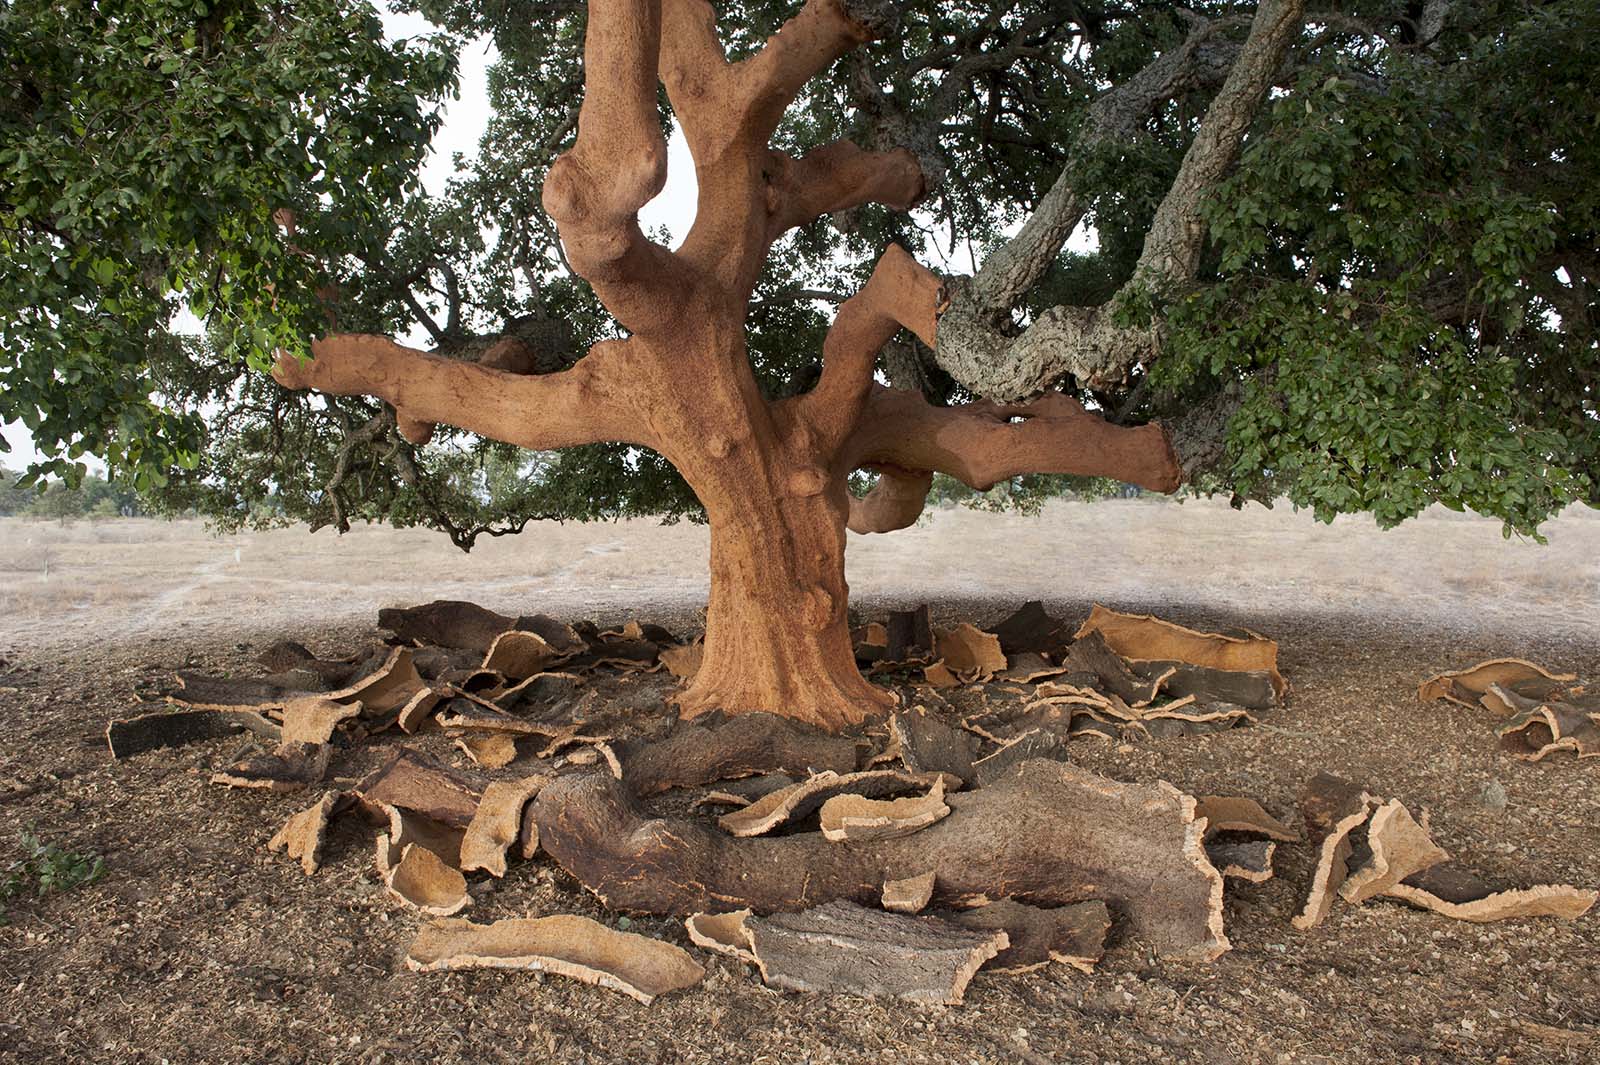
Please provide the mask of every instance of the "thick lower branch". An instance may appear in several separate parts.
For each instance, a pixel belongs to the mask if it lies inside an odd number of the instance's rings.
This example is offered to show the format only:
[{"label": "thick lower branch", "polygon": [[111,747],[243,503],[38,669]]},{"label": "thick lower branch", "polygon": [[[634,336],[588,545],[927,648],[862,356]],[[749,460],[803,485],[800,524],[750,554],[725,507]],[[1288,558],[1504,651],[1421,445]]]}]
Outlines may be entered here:
[{"label": "thick lower branch", "polygon": [[924,510],[933,479],[932,471],[914,471],[882,466],[879,470],[879,480],[865,496],[850,498],[847,528],[859,534],[892,532],[913,525]]},{"label": "thick lower branch", "polygon": [[272,375],[283,387],[350,396],[361,395],[382,399],[395,407],[400,425],[410,439],[436,422],[451,425],[494,439],[532,449],[551,449],[605,441],[624,441],[653,446],[651,435],[628,397],[629,381],[617,365],[628,349],[629,341],[605,341],[569,370],[543,375],[512,374],[411,349],[379,335],[341,334],[314,341],[312,359],[304,361],[286,353],[280,354]]},{"label": "thick lower branch", "polygon": [[875,386],[870,393],[859,426],[843,451],[853,466],[881,464],[946,473],[981,491],[1005,479],[1029,473],[1052,473],[1110,477],[1156,491],[1171,492],[1181,484],[1181,471],[1165,432],[1158,423],[1134,428],[1114,426],[1086,411],[1076,400],[1054,392],[1024,404],[1006,405],[978,402],[955,407],[934,407],[919,394]]}]

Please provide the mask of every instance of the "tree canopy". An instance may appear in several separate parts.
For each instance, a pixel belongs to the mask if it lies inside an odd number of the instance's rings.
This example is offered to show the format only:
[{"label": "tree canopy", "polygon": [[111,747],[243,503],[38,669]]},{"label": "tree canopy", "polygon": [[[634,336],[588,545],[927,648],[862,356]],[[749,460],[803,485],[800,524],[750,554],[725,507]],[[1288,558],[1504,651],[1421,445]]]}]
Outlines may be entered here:
[{"label": "tree canopy", "polygon": [[[889,5],[889,31],[808,84],[773,139],[794,156],[845,136],[868,148],[911,148],[931,186],[914,212],[863,205],[798,228],[775,244],[745,325],[757,382],[773,398],[811,389],[833,307],[861,287],[886,243],[900,242],[948,280],[951,299],[934,351],[903,334],[883,352],[879,373],[939,404],[1063,391],[1120,425],[1162,420],[1191,487],[1400,521],[1434,502],[1492,515],[1525,532],[1572,500],[1600,504],[1600,409],[1596,303],[1600,280],[1600,12],[1590,0],[1378,0],[1261,6],[1284,52],[1246,49],[1257,4],[915,0]],[[443,356],[474,360],[506,336],[533,353],[536,373],[567,369],[597,340],[625,334],[570,266],[539,196],[549,166],[573,141],[582,94],[585,5],[577,0],[407,0],[441,30],[426,39],[386,42],[376,10],[358,1],[94,4],[64,0],[4,0],[0,5],[0,228],[5,268],[0,280],[0,420],[22,419],[48,458],[37,471],[70,475],[84,455],[99,455],[170,508],[197,508],[223,523],[378,520],[441,527],[462,547],[538,518],[697,513],[694,494],[655,452],[614,443],[535,454],[442,427],[429,444],[413,444],[381,401],[285,391],[263,371],[275,351],[301,352],[318,332],[422,333]],[[493,114],[479,152],[438,197],[416,180],[463,47],[487,34],[498,48],[488,81]],[[715,4],[730,59],[753,53],[798,5],[757,0]],[[201,337],[177,328],[183,307],[205,322]]]}]

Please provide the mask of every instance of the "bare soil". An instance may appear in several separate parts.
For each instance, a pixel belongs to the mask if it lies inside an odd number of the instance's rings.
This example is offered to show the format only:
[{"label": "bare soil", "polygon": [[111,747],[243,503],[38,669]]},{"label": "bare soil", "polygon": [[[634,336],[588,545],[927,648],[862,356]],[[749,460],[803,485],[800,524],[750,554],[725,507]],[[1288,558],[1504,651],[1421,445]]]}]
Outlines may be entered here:
[{"label": "bare soil", "polygon": [[[432,534],[364,528],[343,538],[294,530],[218,539],[191,523],[46,524],[0,521],[0,868],[18,857],[18,828],[107,860],[104,880],[60,895],[14,901],[0,933],[0,1062],[83,1060],[126,1062],[1019,1062],[1592,1062],[1600,1059],[1600,916],[1468,926],[1387,902],[1343,906],[1309,934],[1289,928],[1310,875],[1310,848],[1280,848],[1278,878],[1258,887],[1230,883],[1227,919],[1234,950],[1207,966],[1165,962],[1123,939],[1092,977],[1060,966],[1021,976],[980,976],[954,1009],[771,992],[733,960],[705,956],[706,982],[648,1007],[591,987],[519,973],[411,974],[401,962],[418,920],[385,900],[373,870],[369,830],[353,822],[334,828],[328,864],[313,878],[264,846],[283,819],[311,800],[225,791],[207,781],[245,742],[235,738],[111,763],[102,731],[177,667],[252,673],[251,657],[285,635],[328,653],[372,643],[377,607],[463,597],[501,610],[615,621],[638,617],[691,633],[705,594],[705,530],[638,523],[539,527],[463,557]],[[1430,811],[1436,839],[1471,867],[1512,882],[1600,885],[1600,766],[1561,756],[1530,765],[1498,752],[1487,714],[1415,700],[1421,677],[1489,657],[1516,655],[1600,680],[1600,514],[1574,510],[1548,526],[1549,546],[1502,540],[1497,524],[1438,511],[1386,534],[1359,518],[1320,527],[1303,514],[1141,500],[1053,505],[1039,518],[944,511],[897,535],[851,539],[850,582],[861,615],[928,600],[938,619],[991,623],[1030,597],[1075,620],[1096,600],[1208,627],[1242,625],[1279,638],[1292,701],[1262,725],[1208,736],[1073,746],[1075,761],[1122,780],[1166,779],[1190,792],[1248,794],[1288,817],[1304,780],[1324,768]],[[617,922],[557,868],[519,864],[473,904],[474,920],[567,911]],[[610,708],[660,716],[671,679],[653,674],[598,685]],[[334,783],[356,779],[384,753],[378,742],[335,759]],[[686,944],[677,922],[635,917],[631,929]]]}]

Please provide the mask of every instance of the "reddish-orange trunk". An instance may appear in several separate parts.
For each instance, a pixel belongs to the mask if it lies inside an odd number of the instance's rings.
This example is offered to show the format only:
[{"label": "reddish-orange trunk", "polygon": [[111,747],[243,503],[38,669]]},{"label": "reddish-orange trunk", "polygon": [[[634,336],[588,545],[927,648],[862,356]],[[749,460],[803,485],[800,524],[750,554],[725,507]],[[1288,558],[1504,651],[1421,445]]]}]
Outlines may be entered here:
[{"label": "reddish-orange trunk", "polygon": [[712,530],[711,589],[702,666],[679,700],[684,717],[716,709],[729,713],[763,711],[783,715],[836,731],[883,713],[894,704],[894,695],[867,682],[856,666],[848,625],[844,564],[846,501],[842,482],[815,494],[749,497],[709,507]]}]

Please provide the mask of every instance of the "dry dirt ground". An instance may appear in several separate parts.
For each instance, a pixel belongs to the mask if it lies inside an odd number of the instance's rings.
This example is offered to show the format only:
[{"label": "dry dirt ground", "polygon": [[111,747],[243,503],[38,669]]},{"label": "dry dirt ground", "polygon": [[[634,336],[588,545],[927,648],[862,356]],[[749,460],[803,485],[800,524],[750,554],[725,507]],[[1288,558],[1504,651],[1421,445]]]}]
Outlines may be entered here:
[{"label": "dry dirt ground", "polygon": [[[538,527],[463,557],[429,533],[360,530],[343,538],[294,530],[214,539],[198,525],[120,522],[66,526],[0,521],[0,870],[19,856],[16,832],[27,827],[70,850],[105,856],[105,878],[67,893],[13,901],[0,935],[0,1062],[834,1062],[1600,1062],[1600,916],[1469,926],[1386,902],[1343,906],[1309,934],[1289,928],[1309,876],[1310,848],[1280,848],[1279,877],[1259,887],[1230,885],[1226,919],[1234,950],[1206,966],[1162,961],[1124,939],[1091,977],[1060,966],[1016,977],[979,976],[958,1008],[770,992],[732,959],[706,957],[706,982],[651,1006],[569,981],[517,973],[410,974],[401,962],[418,920],[385,900],[372,868],[369,831],[350,823],[333,831],[328,865],[314,878],[264,846],[280,822],[308,800],[224,791],[207,780],[240,746],[235,738],[110,762],[103,727],[178,666],[245,673],[255,652],[289,635],[326,654],[370,644],[376,607],[464,597],[503,610],[615,621],[637,616],[690,633],[705,592],[705,531],[640,523]],[[992,622],[1029,597],[1076,621],[1094,600],[1204,626],[1243,625],[1278,637],[1293,697],[1267,724],[1201,737],[1073,746],[1075,761],[1122,780],[1168,779],[1187,792],[1249,794],[1284,816],[1311,774],[1326,768],[1431,812],[1436,839],[1472,867],[1513,882],[1600,885],[1600,764],[1559,756],[1531,765],[1498,752],[1487,715],[1415,699],[1420,677],[1488,657],[1520,655],[1600,681],[1600,513],[1575,510],[1548,526],[1549,546],[1502,540],[1496,524],[1437,511],[1388,534],[1357,518],[1321,527],[1304,514],[1139,500],[1053,505],[1038,519],[940,510],[917,529],[851,541],[850,579],[860,615],[928,600],[937,620]],[[538,862],[518,866],[472,907],[474,919],[573,911],[617,922],[560,871]],[[654,676],[600,685],[620,705],[660,711],[668,679]],[[356,778],[382,754],[378,743],[335,762],[331,778]],[[678,923],[645,917],[631,928],[684,944]]]}]

